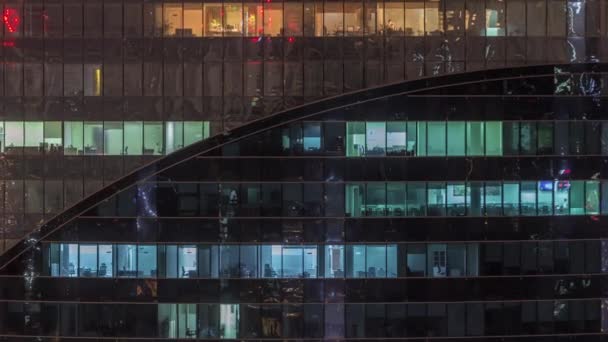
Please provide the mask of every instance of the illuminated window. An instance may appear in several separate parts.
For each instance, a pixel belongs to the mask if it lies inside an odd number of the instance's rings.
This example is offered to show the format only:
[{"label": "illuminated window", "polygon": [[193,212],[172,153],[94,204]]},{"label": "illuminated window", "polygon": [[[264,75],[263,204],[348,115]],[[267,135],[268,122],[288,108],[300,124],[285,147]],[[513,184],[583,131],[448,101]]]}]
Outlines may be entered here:
[{"label": "illuminated window", "polygon": [[402,35],[404,31],[405,23],[404,2],[400,1],[386,1],[384,8],[384,29],[387,34],[392,35]]},{"label": "illuminated window", "polygon": [[163,126],[162,122],[144,122],[144,137],[143,155],[159,155],[163,154]]},{"label": "illuminated window", "polygon": [[123,154],[123,122],[104,122],[104,155],[119,155]]},{"label": "illuminated window", "polygon": [[167,37],[177,36],[181,36],[183,32],[183,18],[182,5],[174,3],[164,3],[163,8],[163,35]]},{"label": "illuminated window", "polygon": [[201,3],[189,3],[184,3],[183,18],[183,29],[181,34],[177,33],[178,36],[189,37],[199,37],[203,36],[203,11]]},{"label": "illuminated window", "polygon": [[204,36],[222,36],[223,31],[222,4],[220,3],[204,3]]},{"label": "illuminated window", "polygon": [[283,4],[274,2],[266,2],[264,5],[264,11],[263,15],[264,19],[264,27],[263,32],[265,36],[283,36]]},{"label": "illuminated window", "polygon": [[405,2],[405,36],[424,36],[424,1],[414,1],[412,2]]},{"label": "illuminated window", "polygon": [[326,1],[324,5],[323,30],[325,36],[342,36],[344,31],[344,19],[343,2],[333,1]]},{"label": "illuminated window", "polygon": [[79,155],[83,153],[83,122],[79,121],[65,121],[64,124],[65,143],[64,152],[65,155]]},{"label": "illuminated window", "polygon": [[486,6],[486,35],[490,37],[495,36],[504,36],[505,32],[505,2],[501,0],[488,0]]},{"label": "illuminated window", "polygon": [[261,4],[253,3],[245,3],[243,8],[243,12],[245,23],[245,36],[255,37],[263,34],[263,7]]},{"label": "illuminated window", "polygon": [[241,3],[229,3],[224,3],[225,18],[225,30],[224,35],[229,36],[239,36],[243,34],[243,8]]},{"label": "illuminated window", "polygon": [[427,35],[441,35],[443,32],[443,10],[440,10],[440,1],[426,1],[426,4],[424,12],[424,19],[425,31]]},{"label": "illuminated window", "polygon": [[103,122],[84,122],[84,155],[98,155],[103,154]]},{"label": "illuminated window", "polygon": [[124,122],[124,155],[143,155],[143,124],[140,120],[135,122]]},{"label": "illuminated window", "polygon": [[285,30],[284,34],[287,36],[301,36],[303,33],[303,3],[285,2],[284,5],[284,24]]},{"label": "illuminated window", "polygon": [[60,152],[62,151],[63,144],[62,131],[62,123],[59,121],[45,121],[44,124],[44,147],[45,151],[53,153]]}]

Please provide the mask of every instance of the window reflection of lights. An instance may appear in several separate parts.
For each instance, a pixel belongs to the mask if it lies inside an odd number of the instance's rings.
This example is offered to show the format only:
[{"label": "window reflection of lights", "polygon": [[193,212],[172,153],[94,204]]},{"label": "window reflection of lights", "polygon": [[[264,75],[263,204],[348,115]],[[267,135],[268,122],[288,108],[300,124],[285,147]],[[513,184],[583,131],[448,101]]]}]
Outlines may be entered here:
[{"label": "window reflection of lights", "polygon": [[13,33],[18,32],[20,21],[21,20],[18,13],[16,9],[12,8],[5,8],[3,12],[3,22],[8,32]]}]

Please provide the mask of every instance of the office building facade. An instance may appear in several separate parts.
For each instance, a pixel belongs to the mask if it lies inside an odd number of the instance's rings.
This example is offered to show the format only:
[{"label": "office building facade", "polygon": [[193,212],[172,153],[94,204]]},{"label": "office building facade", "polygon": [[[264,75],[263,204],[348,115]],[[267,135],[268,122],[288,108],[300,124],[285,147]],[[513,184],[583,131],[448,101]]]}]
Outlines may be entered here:
[{"label": "office building facade", "polygon": [[544,341],[605,341],[608,318],[606,291],[608,248],[604,226],[608,209],[606,172],[608,123],[605,118],[608,64],[581,64],[523,67],[425,78],[344,95],[282,112],[185,147],[121,179],[55,217],[0,257],[0,341],[76,339],[142,340],[177,339],[226,340],[281,340]]},{"label": "office building facade", "polygon": [[195,141],[279,111],[325,97],[407,79],[528,64],[600,62],[606,59],[607,7],[605,0],[503,0],[298,1],[226,2],[113,0],[63,1],[24,0],[3,2],[0,34],[2,67],[0,141],[2,180],[0,184],[0,252],[12,246],[28,232],[75,203],[136,168]]}]

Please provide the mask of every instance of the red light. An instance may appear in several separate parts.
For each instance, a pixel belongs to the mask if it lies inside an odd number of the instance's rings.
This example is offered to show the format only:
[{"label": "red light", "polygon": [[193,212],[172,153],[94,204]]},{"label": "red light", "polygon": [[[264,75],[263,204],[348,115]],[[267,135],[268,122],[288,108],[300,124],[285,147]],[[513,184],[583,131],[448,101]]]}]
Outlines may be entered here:
[{"label": "red light", "polygon": [[295,42],[295,38],[293,37],[288,37],[288,42],[290,43],[294,43]]},{"label": "red light", "polygon": [[3,41],[2,44],[4,47],[13,47],[15,46],[15,42],[13,41]]},{"label": "red light", "polygon": [[20,23],[20,18],[18,13],[16,9],[12,8],[5,8],[3,12],[3,21],[6,28],[8,32],[13,33],[18,32],[19,27]]}]

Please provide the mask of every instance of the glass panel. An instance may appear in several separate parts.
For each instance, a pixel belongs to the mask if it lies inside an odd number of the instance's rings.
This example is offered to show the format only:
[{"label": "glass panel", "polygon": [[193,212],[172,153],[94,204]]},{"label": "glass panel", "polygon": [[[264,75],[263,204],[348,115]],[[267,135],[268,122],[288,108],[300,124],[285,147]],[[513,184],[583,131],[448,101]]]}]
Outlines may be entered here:
[{"label": "glass panel", "polygon": [[526,123],[521,123],[520,128],[520,135],[521,153],[525,155],[532,155],[537,153],[537,144],[536,125],[535,123],[525,122]]},{"label": "glass panel", "polygon": [[568,181],[556,181],[554,184],[554,205],[555,215],[564,215],[573,214],[580,215],[584,214],[583,201],[584,203],[584,186],[583,182],[579,181],[572,182]]},{"label": "glass panel", "polygon": [[411,277],[422,277],[426,276],[426,245],[422,244],[409,244],[407,250],[407,275]]},{"label": "glass panel", "polygon": [[398,273],[398,266],[399,268],[398,262],[397,249],[398,251],[397,245],[393,244],[387,246],[387,272],[386,276],[392,278],[397,277]]},{"label": "glass panel", "polygon": [[503,132],[504,154],[507,155],[518,155],[519,153],[520,137],[519,128],[519,123],[515,122],[503,122]]},{"label": "glass panel", "polygon": [[430,276],[435,277],[446,277],[447,257],[447,244],[428,244],[427,247],[427,258],[428,272]]},{"label": "glass panel", "polygon": [[427,198],[426,183],[407,183],[407,197],[406,201],[407,207],[407,216],[426,216],[426,210]]},{"label": "glass panel", "polygon": [[179,338],[197,338],[197,304],[178,304],[178,319],[179,325],[178,334]]},{"label": "glass panel", "polygon": [[46,121],[44,124],[44,143],[45,151],[52,153],[59,153],[63,150],[62,127],[62,123],[59,121]]},{"label": "glass panel", "polygon": [[164,249],[165,251],[165,272],[160,274],[163,275],[167,278],[177,278],[181,274],[178,270],[178,246],[174,245],[166,245]]},{"label": "glass panel", "polygon": [[204,139],[203,134],[203,122],[199,121],[185,121],[184,124],[184,146],[187,146]]},{"label": "glass panel", "polygon": [[506,1],[507,8],[506,12],[507,18],[507,36],[526,36],[526,0],[512,0],[507,2]]},{"label": "glass panel", "polygon": [[485,126],[483,122],[467,122],[467,155],[474,156],[480,156],[484,155],[485,151],[484,140],[485,142],[485,134],[484,130]]},{"label": "glass panel", "polygon": [[[183,6],[183,29],[181,32],[177,31],[175,35],[186,37],[199,37],[203,36],[203,12],[202,7],[200,3],[185,2]],[[229,13],[228,9],[226,12]]]},{"label": "glass panel", "polygon": [[[206,278],[215,278],[219,277],[219,247],[215,245],[199,246],[199,277]],[[256,256],[255,260],[249,260],[246,265],[250,265],[250,263],[257,263],[258,258]]]},{"label": "glass panel", "polygon": [[345,188],[345,211],[347,217],[360,217],[364,215],[365,211],[365,184],[347,184]]},{"label": "glass panel", "polygon": [[124,155],[142,155],[143,151],[143,122],[139,121],[134,122],[124,122]]},{"label": "glass panel", "polygon": [[406,144],[407,148],[407,155],[411,156],[416,155],[417,149],[417,123],[415,122],[407,122]]},{"label": "glass panel", "polygon": [[485,211],[486,215],[491,216],[498,216],[502,215],[502,196],[501,192],[502,188],[500,182],[486,182],[485,187]]},{"label": "glass panel", "polygon": [[167,121],[165,124],[165,153],[170,153],[183,147],[184,136],[183,133],[183,122]]},{"label": "glass panel", "polygon": [[400,1],[396,1],[392,2],[386,1],[384,4],[384,16],[385,20],[384,24],[385,30],[388,35],[403,35],[405,26],[404,2]]},{"label": "glass panel", "polygon": [[585,181],[585,213],[593,215],[599,214],[599,206],[600,196],[599,185],[599,181]]},{"label": "glass panel", "polygon": [[240,273],[239,260],[239,245],[221,245],[220,248],[220,277],[225,278],[235,278],[239,277]]},{"label": "glass panel", "polygon": [[446,183],[439,183],[429,182],[428,185],[428,216],[445,216],[446,206]]},{"label": "glass panel", "polygon": [[285,36],[302,36],[303,32],[303,4],[295,2],[284,2],[284,18]]},{"label": "glass panel", "polygon": [[467,208],[467,216],[482,216],[482,209],[484,206],[484,186],[483,182],[471,182],[466,184],[467,192],[466,198]]},{"label": "glass panel", "polygon": [[104,122],[104,153],[107,155],[121,155],[123,152],[123,122]]},{"label": "glass panel", "polygon": [[536,182],[521,182],[521,214],[525,216],[534,216],[537,212],[536,207],[537,209],[537,186]]},{"label": "glass panel", "polygon": [[344,245],[326,245],[325,248],[325,275],[324,273],[325,278],[341,278],[345,276],[344,271]]},{"label": "glass panel", "polygon": [[222,12],[222,7],[221,3],[204,3],[204,36],[222,36],[223,30]]},{"label": "glass panel", "polygon": [[464,244],[449,244],[447,248],[447,276],[454,277],[460,277],[466,275],[466,250]]},{"label": "glass panel", "polygon": [[304,246],[304,256],[303,263],[304,267],[303,278],[317,278],[317,265],[318,261],[317,248],[316,246]]},{"label": "glass panel", "polygon": [[24,145],[26,154],[36,154],[42,152],[43,148],[44,133],[43,125],[43,121],[25,121],[25,140]]},{"label": "glass panel", "polygon": [[405,216],[406,208],[406,187],[405,183],[388,183],[386,197],[387,195],[387,216]]},{"label": "glass panel", "polygon": [[552,215],[553,210],[553,195],[554,181],[538,181],[538,214],[542,216],[547,215]]},{"label": "glass panel", "polygon": [[266,2],[264,5],[264,11],[263,15],[264,19],[264,36],[281,36],[284,34],[283,29],[283,3],[278,3]]},{"label": "glass panel", "polygon": [[465,183],[448,183],[447,188],[447,208],[449,216],[461,216],[465,215],[466,210],[465,205]]},{"label": "glass panel", "polygon": [[137,275],[136,264],[136,245],[125,245],[121,244],[116,246],[116,261],[117,265],[116,272],[118,277],[134,277]]},{"label": "glass panel", "polygon": [[345,21],[344,34],[347,35],[354,36],[359,36],[363,35],[363,4],[360,2],[344,2],[344,23]]},{"label": "glass panel", "polygon": [[21,148],[24,144],[24,125],[23,121],[19,121],[13,122],[8,120],[5,124],[5,152],[9,154],[12,153],[21,153],[22,149]]},{"label": "glass panel", "polygon": [[79,246],[80,255],[79,256],[80,260],[79,267],[79,277],[93,277],[97,275],[97,245],[83,245],[85,244]]},{"label": "glass panel", "polygon": [[144,122],[144,138],[143,155],[159,155],[163,154],[163,131],[162,122]]},{"label": "glass panel", "polygon": [[486,151],[486,155],[491,156],[502,156],[503,152],[503,148],[502,144],[503,140],[502,135],[503,130],[502,127],[502,122],[486,122],[485,126],[486,132],[486,139],[485,143]]},{"label": "glass panel", "polygon": [[158,304],[158,333],[160,337],[167,338],[177,338],[177,304]]},{"label": "glass panel", "polygon": [[387,134],[386,138],[387,150],[387,155],[406,155],[406,122],[387,122]]},{"label": "glass panel", "polygon": [[237,338],[239,332],[238,328],[240,319],[239,312],[239,304],[220,304],[220,338],[227,339],[233,339]]},{"label": "glass panel", "polygon": [[[425,6],[425,16],[424,20],[426,35],[433,35],[437,36],[442,34],[444,30],[443,29],[444,18],[443,17],[443,6],[441,2],[437,1],[426,1]],[[441,4],[441,9],[439,8]]]},{"label": "glass panel", "polygon": [[503,212],[505,216],[519,216],[520,188],[519,183],[503,183]]},{"label": "glass panel", "polygon": [[195,278],[198,276],[197,269],[197,249],[195,245],[181,245],[178,249],[178,266],[179,278]]},{"label": "glass panel", "polygon": [[366,276],[365,268],[366,254],[366,245],[346,245],[347,263],[347,276],[353,278],[365,278]]},{"label": "glass panel", "polygon": [[503,36],[505,35],[505,2],[501,0],[487,0],[486,5],[486,36],[490,37]]},{"label": "glass panel", "polygon": [[157,275],[157,245],[138,245],[138,277],[151,278],[155,278]]},{"label": "glass panel", "polygon": [[[59,266],[60,272],[59,274],[63,277],[78,277],[78,245],[74,243],[72,244],[63,243],[59,245]],[[51,267],[52,273],[56,273],[53,270],[53,264]]]},{"label": "glass panel", "polygon": [[385,154],[386,136],[386,129],[385,122],[366,122],[366,151],[367,155],[376,156],[381,156]]},{"label": "glass panel", "polygon": [[182,4],[168,3],[164,3],[163,9],[163,13],[161,19],[163,22],[164,36],[169,37],[176,36],[180,36],[183,31],[183,17]]},{"label": "glass panel", "polygon": [[84,155],[98,155],[103,154],[103,122],[84,122]]},{"label": "glass panel", "polygon": [[541,122],[538,125],[538,154],[543,155],[549,155],[553,154],[553,123]]},{"label": "glass panel", "polygon": [[447,152],[448,156],[465,156],[465,122],[461,121],[447,122],[447,131],[448,137],[447,144],[448,142]]},{"label": "glass panel", "polygon": [[321,123],[316,122],[314,123],[309,122],[303,124],[303,136],[304,152],[317,152],[321,150]]},{"label": "glass panel", "polygon": [[[416,133],[417,140],[417,144],[414,146],[417,146],[417,150],[416,155],[421,156],[426,156],[427,154],[427,123],[425,122],[420,121],[418,122],[417,123],[417,135]],[[408,124],[408,130],[409,128],[409,122]]]},{"label": "glass panel", "polygon": [[367,186],[366,203],[366,207],[365,216],[386,216],[386,183],[368,183]]},{"label": "glass panel", "polygon": [[411,1],[405,2],[405,34],[408,36],[424,36],[425,32],[425,20],[424,5],[424,1],[417,0],[415,1]]},{"label": "glass panel", "polygon": [[[244,12],[245,30],[245,35],[250,37],[263,35],[263,6],[260,4],[245,3],[243,8]],[[210,32],[213,33],[212,29]]]},{"label": "glass panel", "polygon": [[98,264],[99,262],[98,275],[100,277],[113,277],[113,245],[99,245],[98,250]]},{"label": "glass panel", "polygon": [[347,157],[359,157],[365,155],[365,122],[347,122]]},{"label": "glass panel", "polygon": [[282,266],[282,246],[278,245],[261,245],[260,250],[261,258],[260,267],[262,267],[261,274],[263,278],[274,278],[282,276],[281,272]]},{"label": "glass panel", "polygon": [[65,144],[64,153],[66,155],[79,155],[83,154],[83,122],[75,121],[65,121],[64,124]]},{"label": "glass panel", "polygon": [[367,270],[367,278],[386,278],[386,246],[367,246],[366,262]]},{"label": "glass panel", "polygon": [[282,247],[282,273],[283,277],[288,278],[295,278],[302,277],[303,271],[303,249],[300,247]]},{"label": "glass panel", "polygon": [[446,156],[446,122],[428,122],[428,140],[427,138],[428,154],[430,156]]},{"label": "glass panel", "polygon": [[239,272],[241,278],[254,278],[258,277],[257,273],[258,267],[257,260],[258,262],[258,256],[257,254],[258,250],[258,246],[250,246],[240,245],[240,255]]}]

